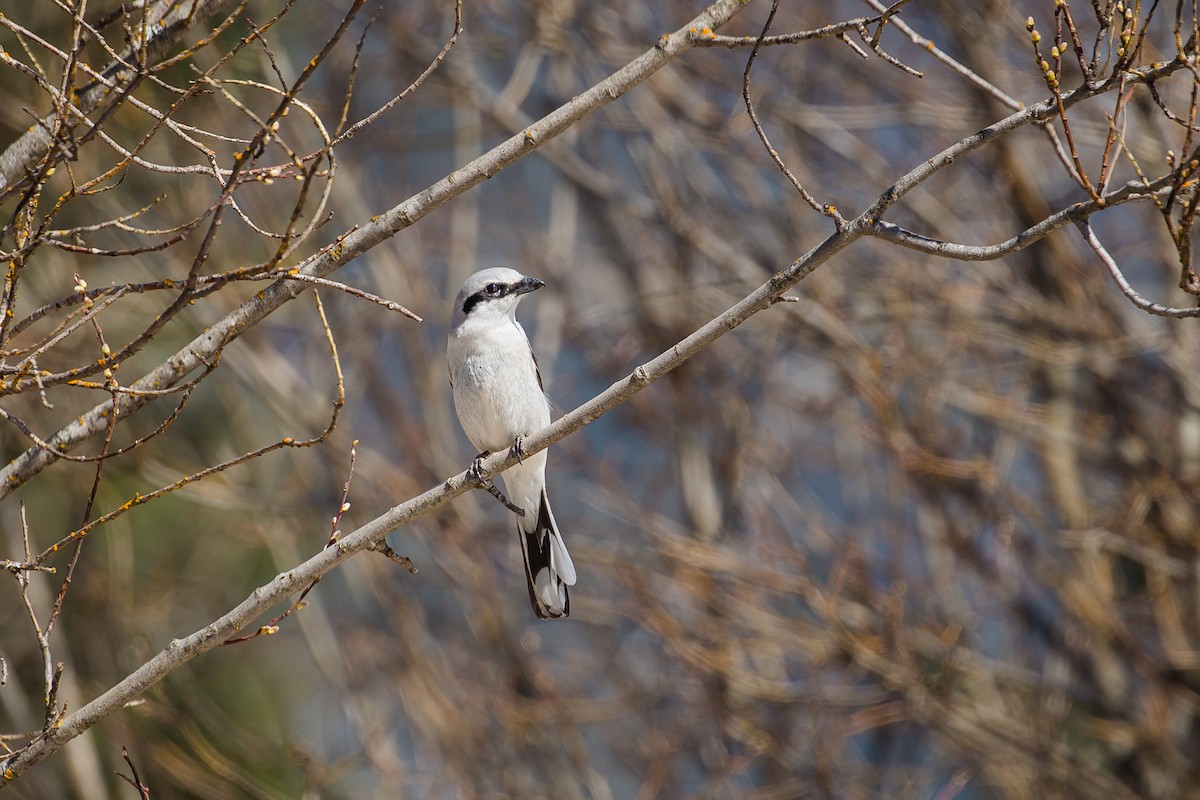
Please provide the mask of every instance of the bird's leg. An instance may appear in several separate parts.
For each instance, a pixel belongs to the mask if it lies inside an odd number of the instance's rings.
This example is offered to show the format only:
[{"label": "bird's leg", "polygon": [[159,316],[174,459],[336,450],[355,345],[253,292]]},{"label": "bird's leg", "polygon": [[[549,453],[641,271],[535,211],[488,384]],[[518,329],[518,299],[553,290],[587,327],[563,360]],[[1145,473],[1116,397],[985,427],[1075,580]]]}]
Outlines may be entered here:
[{"label": "bird's leg", "polygon": [[495,486],[493,482],[489,480],[487,484],[484,488],[510,510],[519,516],[524,517],[526,513],[524,509],[510,502],[500,490]]},{"label": "bird's leg", "polygon": [[485,458],[492,454],[488,451],[482,451],[474,460],[468,471],[468,477],[502,503],[508,509],[519,516],[525,517],[525,510],[510,502],[506,497],[495,485],[491,478],[484,479],[482,472],[482,463]]}]

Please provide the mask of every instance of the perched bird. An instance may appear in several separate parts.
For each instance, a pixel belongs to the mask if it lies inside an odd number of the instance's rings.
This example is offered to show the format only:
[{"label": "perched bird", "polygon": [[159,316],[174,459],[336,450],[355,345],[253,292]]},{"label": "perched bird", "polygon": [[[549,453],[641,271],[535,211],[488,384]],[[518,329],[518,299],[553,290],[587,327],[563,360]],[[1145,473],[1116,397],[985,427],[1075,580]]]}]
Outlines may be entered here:
[{"label": "perched bird", "polygon": [[[514,314],[522,295],[544,287],[544,282],[507,267],[493,267],[477,272],[466,280],[455,299],[447,349],[449,373],[456,411],[462,427],[472,444],[481,451],[479,458],[513,447],[520,454],[520,439],[550,424],[550,410],[537,363],[525,332]],[[548,502],[545,486],[546,450],[527,457],[501,474],[508,506],[517,512],[517,525],[523,553],[531,606],[540,620],[568,617],[570,609],[567,587],[576,582],[576,573]]]}]

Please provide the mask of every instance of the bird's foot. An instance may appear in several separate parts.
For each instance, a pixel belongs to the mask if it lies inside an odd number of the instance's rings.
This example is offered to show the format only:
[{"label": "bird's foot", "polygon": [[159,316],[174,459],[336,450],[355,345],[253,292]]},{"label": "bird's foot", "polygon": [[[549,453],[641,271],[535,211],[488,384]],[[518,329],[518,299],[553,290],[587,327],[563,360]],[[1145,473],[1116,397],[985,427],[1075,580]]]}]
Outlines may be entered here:
[{"label": "bird's foot", "polygon": [[485,450],[478,454],[467,471],[467,475],[468,479],[482,488],[491,483],[490,478],[485,478],[483,474],[482,465],[484,459],[490,455],[490,452]]},{"label": "bird's foot", "polygon": [[524,451],[523,447],[524,435],[519,435],[514,438],[513,444],[510,449],[510,455],[515,456],[519,464],[523,462]]}]

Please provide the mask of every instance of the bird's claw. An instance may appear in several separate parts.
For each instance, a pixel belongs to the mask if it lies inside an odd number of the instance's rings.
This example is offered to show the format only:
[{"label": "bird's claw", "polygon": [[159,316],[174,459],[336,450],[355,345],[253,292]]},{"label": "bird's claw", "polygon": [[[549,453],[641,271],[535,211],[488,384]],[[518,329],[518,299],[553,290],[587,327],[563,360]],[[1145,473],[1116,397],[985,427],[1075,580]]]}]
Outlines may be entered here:
[{"label": "bird's claw", "polygon": [[467,471],[467,476],[470,481],[481,487],[485,487],[491,480],[484,477],[482,465],[485,458],[491,454],[487,451],[484,451],[477,455],[470,466]]},{"label": "bird's claw", "polygon": [[510,449],[510,455],[515,456],[518,462],[523,464],[523,457],[524,453],[523,446],[524,434],[516,436]]}]

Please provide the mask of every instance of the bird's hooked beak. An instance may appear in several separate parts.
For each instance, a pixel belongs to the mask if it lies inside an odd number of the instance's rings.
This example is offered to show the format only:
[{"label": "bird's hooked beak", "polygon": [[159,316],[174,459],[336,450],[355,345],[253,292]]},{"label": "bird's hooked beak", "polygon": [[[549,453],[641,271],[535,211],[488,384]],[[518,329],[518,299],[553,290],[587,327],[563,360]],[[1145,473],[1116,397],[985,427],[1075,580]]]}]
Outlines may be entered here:
[{"label": "bird's hooked beak", "polygon": [[546,285],[542,280],[531,277],[525,277],[520,281],[514,285],[510,294],[519,295],[531,292],[541,288]]}]

